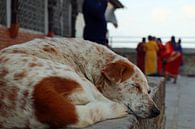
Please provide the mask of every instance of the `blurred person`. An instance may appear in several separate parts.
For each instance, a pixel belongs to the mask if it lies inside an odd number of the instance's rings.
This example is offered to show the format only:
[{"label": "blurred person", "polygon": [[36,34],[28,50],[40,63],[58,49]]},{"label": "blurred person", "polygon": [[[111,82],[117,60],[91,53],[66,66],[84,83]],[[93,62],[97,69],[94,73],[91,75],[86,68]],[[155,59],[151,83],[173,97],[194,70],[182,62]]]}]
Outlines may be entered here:
[{"label": "blurred person", "polygon": [[107,30],[107,24],[105,16],[105,12],[107,7],[107,0],[84,0],[82,11],[83,13],[85,24],[83,36],[85,40],[88,40],[99,43],[100,44],[108,46],[108,40],[106,36]]},{"label": "blurred person", "polygon": [[159,48],[156,42],[153,37],[149,35],[148,38],[148,42],[144,45],[145,51],[145,74],[148,75],[156,75],[157,73],[157,53],[159,49]]},{"label": "blurred person", "polygon": [[142,38],[142,41],[138,43],[136,50],[137,54],[137,65],[141,70],[144,74],[145,72],[145,51],[144,46],[146,42],[146,38]]},{"label": "blurred person", "polygon": [[168,41],[165,45],[165,50],[166,48],[165,55],[166,60],[165,69],[165,80],[166,80],[170,77],[174,78],[173,84],[174,83],[178,82],[177,81],[177,77],[179,73],[179,69],[182,59],[182,55],[181,53],[177,51],[177,45],[175,39],[175,38],[176,37],[172,36],[170,41]]},{"label": "blurred person", "polygon": [[176,44],[176,51],[179,51],[177,52],[183,53],[183,50],[181,44],[181,38],[179,38],[177,43]]},{"label": "blurred person", "polygon": [[157,38],[157,42],[159,49],[157,55],[158,60],[157,58],[158,70],[158,75],[163,75],[164,73],[164,66],[163,61],[164,59],[165,47],[162,42],[161,38]]},{"label": "blurred person", "polygon": [[182,57],[181,65],[185,64],[184,63],[183,60],[183,49],[181,43],[182,42],[181,38],[179,38],[177,43],[176,44],[176,51],[180,52]]}]

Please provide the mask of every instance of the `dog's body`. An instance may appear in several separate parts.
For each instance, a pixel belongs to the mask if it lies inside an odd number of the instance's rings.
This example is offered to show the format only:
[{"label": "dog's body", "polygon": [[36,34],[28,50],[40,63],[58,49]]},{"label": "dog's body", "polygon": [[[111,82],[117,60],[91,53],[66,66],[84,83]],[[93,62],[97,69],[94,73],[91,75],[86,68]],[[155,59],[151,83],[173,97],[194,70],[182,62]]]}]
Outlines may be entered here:
[{"label": "dog's body", "polygon": [[2,50],[0,53],[0,128],[6,129],[13,128],[20,128],[41,129],[50,127],[53,128],[59,128],[68,126],[73,127],[86,127],[99,121],[126,116],[129,112],[128,108],[139,117],[145,118],[149,117],[153,117],[159,114],[158,110],[150,97],[147,93],[149,89],[147,82],[144,76],[137,67],[126,59],[120,56],[103,46],[91,42],[78,39],[55,38],[51,39],[36,39],[24,44],[12,46]]}]

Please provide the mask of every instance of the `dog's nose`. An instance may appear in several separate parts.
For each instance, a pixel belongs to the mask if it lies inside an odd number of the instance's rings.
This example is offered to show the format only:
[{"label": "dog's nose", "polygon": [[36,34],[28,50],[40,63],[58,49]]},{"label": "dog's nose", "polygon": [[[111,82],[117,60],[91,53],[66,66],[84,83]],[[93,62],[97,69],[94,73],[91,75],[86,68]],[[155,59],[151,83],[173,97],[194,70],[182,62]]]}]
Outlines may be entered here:
[{"label": "dog's nose", "polygon": [[151,113],[150,118],[152,118],[158,116],[160,114],[160,110],[156,107],[154,107],[151,109]]}]

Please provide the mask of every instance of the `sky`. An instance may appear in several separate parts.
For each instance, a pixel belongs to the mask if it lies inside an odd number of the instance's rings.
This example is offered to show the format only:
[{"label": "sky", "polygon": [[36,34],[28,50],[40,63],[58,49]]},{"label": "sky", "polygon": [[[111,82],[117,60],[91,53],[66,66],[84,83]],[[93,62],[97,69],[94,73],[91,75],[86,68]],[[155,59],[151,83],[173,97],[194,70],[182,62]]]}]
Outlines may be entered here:
[{"label": "sky", "polygon": [[146,36],[150,34],[159,37],[168,37],[172,35],[174,35],[177,37],[191,37],[195,36],[195,0],[120,0],[120,1],[125,7],[126,8],[116,10],[115,12],[118,22],[118,28],[114,28],[111,24],[108,25],[109,33],[110,36]]}]

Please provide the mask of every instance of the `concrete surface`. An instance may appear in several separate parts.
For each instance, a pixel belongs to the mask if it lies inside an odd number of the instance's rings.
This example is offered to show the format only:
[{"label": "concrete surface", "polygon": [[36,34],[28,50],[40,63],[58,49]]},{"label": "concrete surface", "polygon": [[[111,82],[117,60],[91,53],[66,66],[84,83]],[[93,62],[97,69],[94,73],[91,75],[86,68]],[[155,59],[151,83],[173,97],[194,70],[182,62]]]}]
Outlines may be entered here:
[{"label": "concrete surface", "polygon": [[172,82],[170,81],[166,82],[166,106],[165,110],[166,118],[166,128],[164,129],[195,129],[195,78],[189,77],[181,77],[181,75],[178,79],[178,80],[177,84],[172,84]]}]

